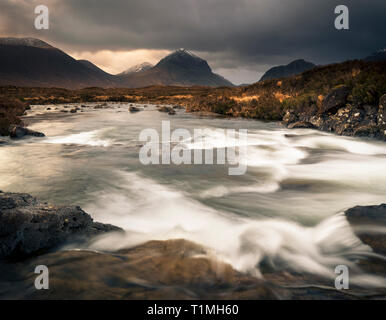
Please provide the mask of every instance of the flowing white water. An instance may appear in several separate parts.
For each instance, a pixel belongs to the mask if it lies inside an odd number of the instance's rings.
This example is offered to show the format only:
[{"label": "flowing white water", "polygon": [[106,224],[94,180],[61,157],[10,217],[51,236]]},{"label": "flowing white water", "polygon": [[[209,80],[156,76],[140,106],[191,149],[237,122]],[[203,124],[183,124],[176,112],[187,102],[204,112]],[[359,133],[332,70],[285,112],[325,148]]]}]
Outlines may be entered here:
[{"label": "flowing white water", "polygon": [[[101,238],[91,244],[90,249],[99,250],[115,250],[134,246],[149,240],[187,239],[203,245],[211,251],[213,257],[229,263],[237,270],[260,276],[259,266],[262,261],[267,261],[274,267],[284,267],[294,271],[312,273],[331,278],[335,275],[334,270],[337,265],[345,265],[355,270],[353,258],[372,255],[370,248],[360,242],[354,234],[343,214],[337,214],[325,219],[314,227],[305,227],[300,224],[280,219],[248,219],[222,213],[195,201],[180,192],[158,184],[151,180],[136,175],[121,172],[120,175],[125,177],[128,197],[116,194],[101,194],[97,203],[91,205],[86,209],[94,214],[97,220],[108,222],[121,226],[128,231],[125,235],[116,234]],[[365,286],[386,286],[386,279],[363,274],[362,278],[351,279],[353,283]]]}]

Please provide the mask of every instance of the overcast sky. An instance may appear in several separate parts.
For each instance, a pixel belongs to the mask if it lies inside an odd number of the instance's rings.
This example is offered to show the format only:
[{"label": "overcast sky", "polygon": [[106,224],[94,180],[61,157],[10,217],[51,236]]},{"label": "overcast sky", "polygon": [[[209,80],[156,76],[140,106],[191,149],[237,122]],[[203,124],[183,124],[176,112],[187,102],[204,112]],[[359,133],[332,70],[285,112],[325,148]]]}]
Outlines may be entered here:
[{"label": "overcast sky", "polygon": [[[347,0],[343,1],[325,0],[66,0],[0,0],[0,36],[36,37],[46,41],[75,57],[87,59],[111,73],[118,73],[135,64],[147,61],[154,63],[171,51],[180,48],[187,48],[207,60],[212,69],[237,84],[256,82],[265,70],[274,65],[286,64],[295,59],[302,58],[318,64],[323,64],[361,57],[386,46],[386,0]],[[347,5],[350,11],[350,30],[339,31],[334,28],[334,8],[341,3]],[[50,12],[50,30],[35,30],[34,25],[34,7],[40,4],[48,5]]]}]

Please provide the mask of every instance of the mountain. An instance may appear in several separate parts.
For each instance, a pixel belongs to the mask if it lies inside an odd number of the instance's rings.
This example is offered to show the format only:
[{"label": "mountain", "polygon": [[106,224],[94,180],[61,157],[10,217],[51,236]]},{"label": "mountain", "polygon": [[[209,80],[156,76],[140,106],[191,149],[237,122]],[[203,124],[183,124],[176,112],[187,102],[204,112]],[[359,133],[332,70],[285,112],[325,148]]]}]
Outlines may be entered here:
[{"label": "mountain", "polygon": [[292,62],[287,65],[283,65],[274,67],[270,69],[261,77],[260,81],[262,81],[272,79],[282,78],[291,76],[296,75],[311,69],[315,67],[316,65],[310,62],[308,62],[302,59],[300,59]]},{"label": "mountain", "polygon": [[179,49],[170,54],[158,62],[153,68],[143,71],[120,76],[121,84],[128,87],[143,87],[153,85],[195,86],[210,86],[214,87],[227,86],[233,86],[233,84],[221,76],[213,73],[207,62],[194,54],[184,49]]},{"label": "mountain", "polygon": [[154,67],[147,63],[135,66],[119,75],[111,75],[90,62],[86,60],[76,60],[64,52],[38,39],[30,38],[0,38],[0,85],[12,85],[34,87],[61,87],[71,89],[75,89],[87,87],[127,87],[134,88],[154,85],[197,86],[233,86],[231,82],[213,72],[206,61],[183,49],[177,50],[163,59]]},{"label": "mountain", "polygon": [[112,77],[112,75],[106,72],[100,68],[95,65],[91,62],[87,60],[77,60],[77,61],[85,66],[89,69],[95,72],[96,72],[101,75],[108,76]]},{"label": "mountain", "polygon": [[362,60],[368,61],[370,61],[377,62],[386,61],[386,48],[383,48],[383,49],[376,51],[378,52],[373,53]]},{"label": "mountain", "polygon": [[36,86],[43,87],[61,87],[74,89],[93,86],[110,87],[115,85],[115,80],[113,76],[104,72],[89,62],[79,62],[62,51],[38,39],[30,38],[0,38],[0,85]]},{"label": "mountain", "polygon": [[148,70],[154,67],[153,66],[153,65],[148,62],[143,62],[145,63],[138,64],[133,66],[118,75],[125,75],[129,74],[136,73]]}]

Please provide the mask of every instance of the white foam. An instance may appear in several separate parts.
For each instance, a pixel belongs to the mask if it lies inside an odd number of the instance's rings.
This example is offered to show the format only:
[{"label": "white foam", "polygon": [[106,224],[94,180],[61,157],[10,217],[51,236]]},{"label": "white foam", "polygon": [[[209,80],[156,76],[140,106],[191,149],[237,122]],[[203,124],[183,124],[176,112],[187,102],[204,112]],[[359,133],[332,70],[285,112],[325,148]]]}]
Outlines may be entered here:
[{"label": "white foam", "polygon": [[49,138],[45,140],[46,143],[55,144],[72,144],[83,145],[96,146],[107,147],[111,145],[111,141],[106,139],[99,138],[100,134],[104,132],[101,130],[95,130],[93,131],[83,132],[69,135]]}]

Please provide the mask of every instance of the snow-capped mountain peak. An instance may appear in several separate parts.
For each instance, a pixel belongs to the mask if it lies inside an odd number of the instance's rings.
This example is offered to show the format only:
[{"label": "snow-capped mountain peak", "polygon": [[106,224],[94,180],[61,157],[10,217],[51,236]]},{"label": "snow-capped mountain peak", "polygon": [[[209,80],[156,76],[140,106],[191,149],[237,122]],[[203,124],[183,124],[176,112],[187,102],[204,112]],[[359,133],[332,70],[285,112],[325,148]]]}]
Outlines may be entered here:
[{"label": "snow-capped mountain peak", "polygon": [[136,73],[148,70],[152,68],[153,66],[152,64],[148,62],[143,62],[145,63],[138,64],[133,66],[121,73],[123,75],[129,74]]}]

